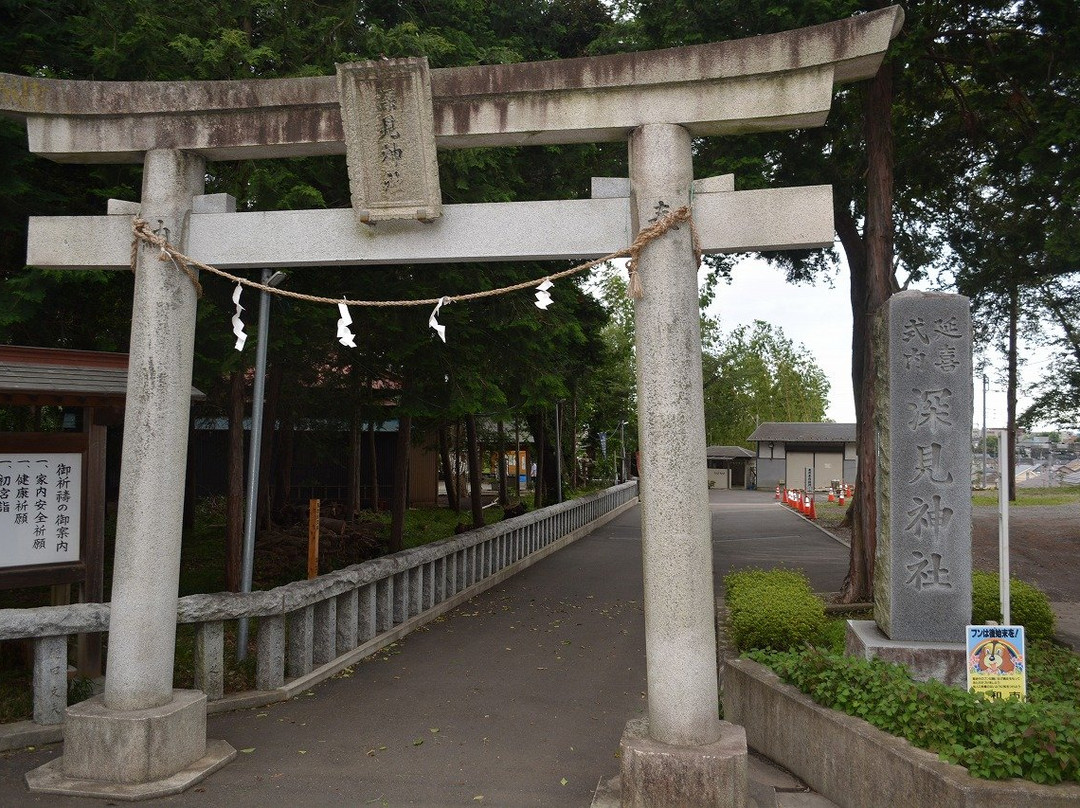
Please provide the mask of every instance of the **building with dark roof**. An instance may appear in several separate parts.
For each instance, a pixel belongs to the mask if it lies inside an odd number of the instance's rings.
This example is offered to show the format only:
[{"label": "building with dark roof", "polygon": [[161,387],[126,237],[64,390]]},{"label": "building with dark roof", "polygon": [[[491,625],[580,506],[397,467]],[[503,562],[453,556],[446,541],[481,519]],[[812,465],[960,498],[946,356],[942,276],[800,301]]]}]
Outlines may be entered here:
[{"label": "building with dark roof", "polygon": [[815,489],[828,489],[833,482],[854,483],[857,467],[856,444],[856,424],[850,423],[764,422],[747,439],[757,444],[756,461],[757,483],[760,488],[773,488],[778,485],[796,488],[803,488],[807,469],[813,469]]},{"label": "building with dark roof", "polygon": [[708,482],[710,488],[732,488],[743,489],[753,484],[753,453],[745,448],[736,446],[709,446],[706,451]]}]

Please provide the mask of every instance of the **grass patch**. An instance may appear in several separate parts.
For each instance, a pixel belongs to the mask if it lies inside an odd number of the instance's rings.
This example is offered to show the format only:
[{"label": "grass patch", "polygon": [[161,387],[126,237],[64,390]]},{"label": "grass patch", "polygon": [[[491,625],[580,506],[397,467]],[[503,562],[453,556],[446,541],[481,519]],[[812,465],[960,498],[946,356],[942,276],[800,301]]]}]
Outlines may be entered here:
[{"label": "grass patch", "polygon": [[825,496],[819,494],[815,500],[816,523],[820,526],[826,529],[834,529],[838,527],[846,514],[850,503],[846,500],[844,506],[840,506],[838,502],[828,502]]},{"label": "grass patch", "polygon": [[[1017,500],[1010,502],[1008,507],[1030,507],[1063,505],[1080,503],[1080,486],[1065,486],[1045,488],[1017,488]],[[974,494],[972,499],[973,505],[994,506],[998,505],[998,490],[991,491],[981,491]]]}]

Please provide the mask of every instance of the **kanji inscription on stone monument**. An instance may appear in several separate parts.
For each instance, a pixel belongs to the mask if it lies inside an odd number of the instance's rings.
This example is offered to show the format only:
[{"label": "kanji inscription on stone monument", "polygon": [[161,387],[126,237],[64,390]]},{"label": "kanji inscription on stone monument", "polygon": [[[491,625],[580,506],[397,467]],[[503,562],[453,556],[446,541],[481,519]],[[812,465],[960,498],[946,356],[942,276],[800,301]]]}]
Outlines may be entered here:
[{"label": "kanji inscription on stone monument", "polygon": [[337,68],[342,124],[346,143],[353,207],[359,219],[364,223],[400,219],[434,220],[441,215],[441,194],[439,184],[430,82],[426,58],[405,59],[338,64]]},{"label": "kanji inscription on stone monument", "polygon": [[892,297],[879,314],[876,335],[885,363],[879,375],[878,401],[885,417],[879,419],[879,487],[885,494],[879,515],[878,560],[875,576],[875,618],[880,628],[893,640],[960,642],[970,614],[970,490],[972,402],[971,329],[968,302],[963,296],[906,291]]}]

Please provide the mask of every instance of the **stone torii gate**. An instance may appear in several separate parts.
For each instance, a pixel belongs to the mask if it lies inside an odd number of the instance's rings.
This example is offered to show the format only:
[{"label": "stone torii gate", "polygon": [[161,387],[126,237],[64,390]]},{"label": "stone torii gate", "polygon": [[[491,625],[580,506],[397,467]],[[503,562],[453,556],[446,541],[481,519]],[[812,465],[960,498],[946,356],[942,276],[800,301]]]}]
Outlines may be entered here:
[{"label": "stone torii gate", "polygon": [[[736,192],[730,177],[693,181],[692,138],[823,125],[835,83],[871,78],[903,20],[898,6],[820,26],[750,39],[659,51],[550,62],[431,70],[417,60],[350,66],[336,77],[210,82],[105,82],[43,80],[0,74],[0,113],[25,119],[31,152],[61,162],[144,164],[141,202],[111,206],[112,216],[31,218],[27,263],[39,267],[127,268],[131,257],[131,213],[169,228],[171,242],[183,252],[222,269],[597,257],[625,247],[650,220],[692,202],[702,252],[727,252],[821,246],[833,243],[829,186]],[[205,740],[205,695],[172,689],[183,490],[196,299],[190,279],[157,261],[157,249],[138,249],[107,677],[104,694],[67,710],[64,757],[48,773],[48,788],[102,796],[170,794],[197,781],[235,754],[226,743]],[[640,430],[648,721],[630,723],[623,738],[622,804],[743,805],[747,746],[741,729],[718,720],[711,548],[705,462],[697,275],[689,227],[669,230],[643,250],[637,265],[643,296],[635,305]],[[629,140],[630,181],[594,183],[593,200],[443,206],[431,174],[436,149]],[[348,142],[355,210],[237,213],[227,197],[202,195],[206,160],[256,159],[342,153]],[[344,114],[346,96],[369,111],[357,117]]]}]

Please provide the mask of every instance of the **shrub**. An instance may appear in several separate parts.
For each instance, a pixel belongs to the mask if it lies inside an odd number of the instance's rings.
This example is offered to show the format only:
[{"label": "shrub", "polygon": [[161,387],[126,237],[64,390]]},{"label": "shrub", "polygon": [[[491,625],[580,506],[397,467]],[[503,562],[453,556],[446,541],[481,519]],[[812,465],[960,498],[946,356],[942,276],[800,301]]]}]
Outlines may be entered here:
[{"label": "shrub", "polygon": [[765,649],[783,650],[817,640],[825,626],[824,602],[813,594],[808,579],[801,571],[748,569],[731,573],[724,578],[726,606],[728,610],[729,638],[740,650]]},{"label": "shrub", "polygon": [[[1047,597],[1041,590],[1016,578],[1010,577],[1010,617],[1013,624],[1025,626],[1025,634],[1028,641],[1051,639],[1054,633],[1054,616]],[[999,574],[979,571],[972,571],[972,624],[984,624],[990,621],[1001,622],[1003,617],[999,597]]]},{"label": "shrub", "polygon": [[[876,660],[866,660],[825,653],[814,647],[792,652],[754,651],[748,656],[771,669],[820,704],[863,719],[882,730],[904,738],[919,747],[937,753],[944,760],[967,767],[972,776],[989,779],[1021,777],[1040,783],[1080,781],[1080,718],[1073,702],[1056,694],[1055,700],[1007,701],[989,701],[980,695],[934,682],[912,682],[903,667]],[[1047,678],[1060,680],[1076,670],[1077,658],[1069,654],[1070,659],[1054,660],[1046,657]],[[1062,670],[1053,672],[1060,662]]]}]

